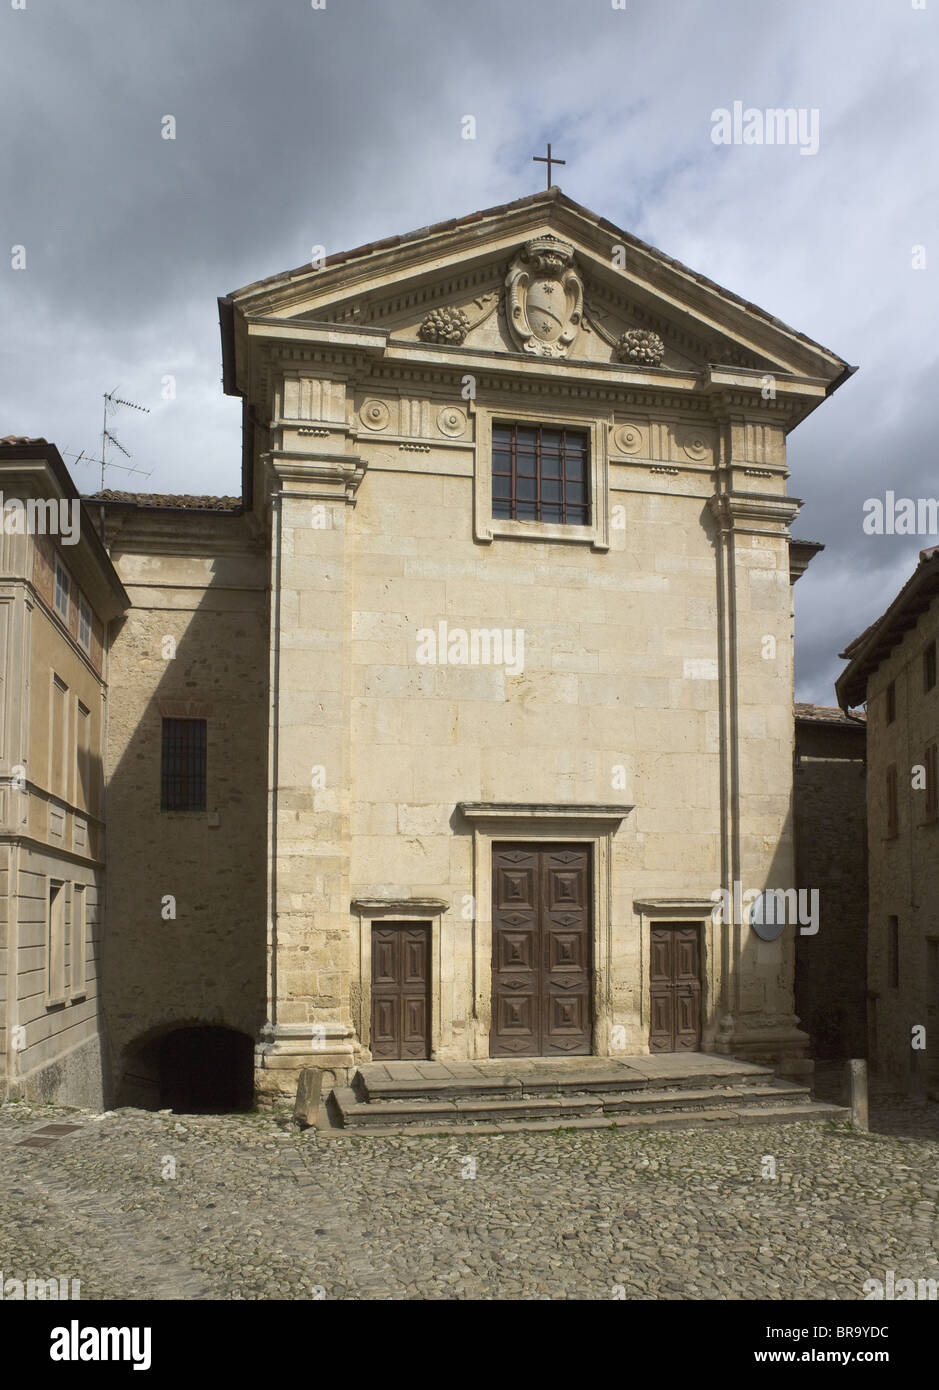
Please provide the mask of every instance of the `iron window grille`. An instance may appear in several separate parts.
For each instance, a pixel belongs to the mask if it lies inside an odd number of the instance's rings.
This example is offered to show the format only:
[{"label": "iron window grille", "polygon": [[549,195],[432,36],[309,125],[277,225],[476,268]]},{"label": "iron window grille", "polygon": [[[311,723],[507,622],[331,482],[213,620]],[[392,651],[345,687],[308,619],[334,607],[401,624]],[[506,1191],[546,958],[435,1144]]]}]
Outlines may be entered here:
[{"label": "iron window grille", "polygon": [[584,526],[591,525],[591,501],[589,493],[589,435],[581,431],[514,424],[494,424],[492,438],[492,514],[493,518]]},{"label": "iron window grille", "polygon": [[207,725],[205,719],[189,719],[163,718],[162,729],[161,811],[206,811],[206,769]]}]

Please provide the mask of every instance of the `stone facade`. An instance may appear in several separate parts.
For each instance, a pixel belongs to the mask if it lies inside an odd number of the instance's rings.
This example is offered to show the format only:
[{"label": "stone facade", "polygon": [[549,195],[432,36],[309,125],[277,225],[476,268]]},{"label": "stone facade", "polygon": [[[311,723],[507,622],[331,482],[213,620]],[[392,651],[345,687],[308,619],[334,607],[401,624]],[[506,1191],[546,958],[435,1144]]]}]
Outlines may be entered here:
[{"label": "stone facade", "polygon": [[[701,927],[703,1048],[802,1066],[809,1046],[793,1010],[794,933],[766,942],[738,921],[723,928],[711,919],[714,891],[792,886],[792,608],[789,524],[800,506],[786,495],[786,433],[848,373],[844,362],[549,190],[547,194],[264,281],[222,301],[226,383],[256,424],[251,483],[271,546],[272,800],[269,829],[269,1015],[257,1061],[260,1090],[289,1093],[296,1067],[318,1064],[333,1081],[370,1056],[370,933],[375,922],[424,920],[432,928],[431,1055],[448,1060],[488,1054],[492,930],[490,860],[493,843],[587,844],[592,854],[593,1052],[649,1050],[651,935],[656,922],[683,920]],[[589,438],[591,514],[579,527],[493,515],[492,426],[504,421],[578,430]],[[440,659],[453,633],[523,634],[525,663]]]},{"label": "stone facade", "polygon": [[920,1094],[939,1087],[939,816],[935,746],[939,737],[939,685],[936,681],[936,645],[939,640],[939,549],[925,550],[912,577],[882,617],[845,651],[849,664],[837,682],[839,700],[845,709],[865,704],[867,712],[867,789],[869,884],[868,978],[869,988],[869,1043],[873,1077],[883,1086]]},{"label": "stone facade", "polygon": [[[101,1055],[100,971],[105,891],[105,829],[103,747],[108,705],[108,625],[129,603],[57,451],[43,440],[0,440],[0,493],[4,502],[0,530],[0,1094],[79,1104],[100,1104],[107,1083]],[[30,517],[28,506],[38,503],[44,508]]]},{"label": "stone facade", "polygon": [[795,715],[796,742],[794,812],[797,886],[819,895],[819,932],[798,936],[795,984],[796,1010],[802,1027],[809,1033],[815,1058],[858,1058],[867,1056],[867,835],[865,762],[866,730],[864,719],[851,719],[840,710],[797,703]]}]

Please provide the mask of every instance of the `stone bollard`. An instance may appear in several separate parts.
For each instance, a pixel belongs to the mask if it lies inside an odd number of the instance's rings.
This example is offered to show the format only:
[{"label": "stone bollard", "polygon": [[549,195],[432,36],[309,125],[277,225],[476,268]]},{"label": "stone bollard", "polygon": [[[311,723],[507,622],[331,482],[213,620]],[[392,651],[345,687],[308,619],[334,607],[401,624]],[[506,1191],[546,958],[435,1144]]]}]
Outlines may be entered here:
[{"label": "stone bollard", "polygon": [[851,1111],[851,1122],[854,1129],[867,1132],[869,1128],[868,1105],[868,1087],[867,1062],[863,1059],[852,1059],[846,1062],[846,1071],[848,1095],[848,1101]]},{"label": "stone bollard", "polygon": [[318,1068],[302,1068],[299,1074],[297,1094],[294,1110],[294,1119],[302,1130],[316,1125],[320,1106],[323,1072]]}]

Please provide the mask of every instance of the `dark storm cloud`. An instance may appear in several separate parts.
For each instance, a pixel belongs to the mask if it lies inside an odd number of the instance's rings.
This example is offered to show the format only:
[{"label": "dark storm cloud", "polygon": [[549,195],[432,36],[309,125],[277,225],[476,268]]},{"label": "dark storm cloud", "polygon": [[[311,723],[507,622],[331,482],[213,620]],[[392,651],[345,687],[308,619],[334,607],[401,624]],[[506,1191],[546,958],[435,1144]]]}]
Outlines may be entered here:
[{"label": "dark storm cloud", "polygon": [[[529,162],[547,138],[568,162],[557,179],[571,196],[831,347],[862,369],[790,438],[791,491],[806,503],[794,530],[828,545],[797,586],[800,696],[830,702],[839,649],[884,608],[928,538],[866,537],[861,530],[863,501],[890,488],[912,497],[939,493],[934,447],[936,158],[936,14],[900,0],[801,0],[755,5],[752,0],[628,0],[624,11],[603,0],[328,0],[324,11],[298,0],[170,0],[161,4],[108,0],[28,0],[2,16],[2,223],[6,246],[26,245],[27,270],[3,272],[3,432],[43,434],[73,451],[96,448],[101,392],[116,385],[153,412],[113,421],[156,490],[238,491],[239,412],[220,392],[216,295],[305,261],[316,242],[337,250],[521,196],[542,186],[543,167]],[[757,107],[800,106],[820,112],[820,151],[807,157],[794,148],[714,146],[710,112],[737,101]],[[478,139],[460,139],[460,119],[476,116]],[[927,246],[927,270],[910,268],[915,244]],[[161,380],[177,377],[177,400],[161,400]],[[159,138],[165,115],[176,119],[176,141]],[[79,486],[94,487],[94,469],[80,468]]]}]

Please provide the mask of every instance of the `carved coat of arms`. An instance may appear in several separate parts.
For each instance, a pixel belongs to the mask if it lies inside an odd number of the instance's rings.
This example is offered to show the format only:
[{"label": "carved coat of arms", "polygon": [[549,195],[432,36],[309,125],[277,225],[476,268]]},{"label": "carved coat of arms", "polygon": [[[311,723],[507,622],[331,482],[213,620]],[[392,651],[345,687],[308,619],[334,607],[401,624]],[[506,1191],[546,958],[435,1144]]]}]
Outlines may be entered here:
[{"label": "carved coat of arms", "polygon": [[506,278],[507,300],[507,318],[512,334],[523,351],[536,355],[559,358],[566,355],[580,328],[583,308],[583,284],[575,268],[573,247],[549,233],[526,242],[514,260]]}]

